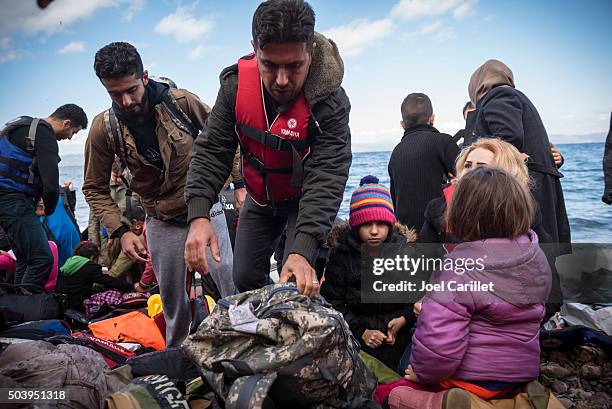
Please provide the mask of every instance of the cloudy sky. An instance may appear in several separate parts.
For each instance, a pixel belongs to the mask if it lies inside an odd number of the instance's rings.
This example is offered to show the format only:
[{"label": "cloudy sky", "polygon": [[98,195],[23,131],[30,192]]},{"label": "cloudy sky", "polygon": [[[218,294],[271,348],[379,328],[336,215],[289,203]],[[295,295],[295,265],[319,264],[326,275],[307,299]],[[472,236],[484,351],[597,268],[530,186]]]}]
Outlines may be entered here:
[{"label": "cloudy sky", "polygon": [[[432,98],[438,129],[452,134],[462,126],[461,108],[467,99],[467,83],[472,72],[488,58],[502,59],[514,72],[517,87],[526,93],[537,106],[550,135],[586,135],[604,140],[612,107],[612,24],[612,2],[607,0],[389,0],[369,1],[311,0],[317,16],[317,29],[338,42],[345,64],[344,86],[352,102],[351,126],[355,150],[391,148],[401,135],[399,105],[409,92],[424,92]],[[111,41],[128,41],[137,46],[150,73],[170,77],[212,105],[218,89],[218,75],[221,69],[250,51],[250,23],[258,1],[210,0],[183,1],[169,0],[56,0],[44,10],[37,9],[35,0],[0,0],[0,76],[3,90],[0,105],[0,121],[4,122],[19,115],[46,116],[62,103],[73,102],[83,106],[90,118],[109,106],[110,100],[92,70],[95,51]],[[80,132],[72,141],[61,144],[61,153],[81,152],[87,132]]]}]

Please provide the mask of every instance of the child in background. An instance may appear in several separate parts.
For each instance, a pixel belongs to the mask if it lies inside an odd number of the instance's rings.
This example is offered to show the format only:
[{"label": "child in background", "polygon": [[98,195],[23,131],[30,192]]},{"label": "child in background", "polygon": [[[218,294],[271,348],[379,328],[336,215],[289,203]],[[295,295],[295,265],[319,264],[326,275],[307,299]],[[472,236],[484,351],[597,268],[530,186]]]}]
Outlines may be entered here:
[{"label": "child in background", "polygon": [[[138,282],[142,273],[142,265],[131,260],[122,250],[120,240],[114,240],[110,250],[112,254],[110,256],[111,262],[108,273],[110,276],[123,279],[131,283]],[[130,231],[135,234],[146,247],[146,243],[143,234],[143,229],[146,215],[143,206],[129,194],[126,198],[126,202],[131,201],[129,208],[124,213],[124,217],[130,221]]]},{"label": "child in background", "polygon": [[464,175],[457,184],[447,218],[450,231],[461,242],[446,257],[445,267],[450,261],[467,260],[480,260],[484,268],[465,269],[460,273],[457,268],[434,273],[431,283],[453,282],[460,284],[479,283],[483,284],[492,283],[489,288],[468,287],[454,291],[448,289],[428,292],[423,301],[413,341],[409,367],[406,371],[407,386],[398,386],[391,391],[388,400],[389,407],[400,409],[434,408],[465,409],[471,407],[468,391],[484,399],[501,398],[538,377],[540,361],[539,326],[545,311],[544,303],[551,288],[551,273],[546,257],[538,245],[538,235],[530,228],[534,212],[533,200],[527,188],[514,177],[501,169],[485,166],[480,166]]},{"label": "child in background", "polygon": [[99,254],[99,249],[95,244],[87,242],[82,242],[74,249],[73,254],[60,269],[57,286],[55,292],[59,294],[66,294],[67,298],[67,308],[79,311],[83,311],[83,301],[88,298],[93,294],[93,284],[96,283],[108,288],[114,288],[124,292],[129,292],[133,290],[132,285],[123,280],[117,279],[102,273],[102,267],[96,262]]},{"label": "child in background", "polygon": [[394,370],[397,366],[404,350],[410,341],[410,329],[415,321],[411,305],[390,303],[375,304],[371,303],[365,304],[361,303],[361,248],[363,243],[376,248],[384,243],[414,242],[417,238],[415,232],[396,222],[390,193],[385,186],[378,184],[378,179],[373,176],[366,176],[361,180],[360,187],[356,189],[351,198],[349,224],[335,225],[330,235],[330,258],[325,271],[325,279],[321,287],[321,294],[334,308],[342,313],[353,334],[359,341],[363,350],[381,361]]}]

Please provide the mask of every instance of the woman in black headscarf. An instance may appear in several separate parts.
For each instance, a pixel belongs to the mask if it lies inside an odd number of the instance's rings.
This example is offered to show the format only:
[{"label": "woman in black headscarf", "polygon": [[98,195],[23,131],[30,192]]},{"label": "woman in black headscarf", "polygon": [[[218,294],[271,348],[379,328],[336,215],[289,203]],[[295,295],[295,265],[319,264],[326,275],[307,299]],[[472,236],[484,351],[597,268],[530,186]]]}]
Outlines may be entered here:
[{"label": "woman in black headscarf", "polygon": [[562,245],[571,241],[571,236],[560,179],[563,175],[558,170],[551,153],[548,135],[536,108],[523,93],[515,89],[513,73],[504,63],[496,60],[488,60],[472,74],[468,88],[469,96],[476,109],[467,116],[464,147],[469,145],[479,138],[487,136],[498,137],[515,146],[519,151],[528,155],[527,164],[530,176],[534,183],[533,195],[541,210],[543,227],[556,243],[562,243],[556,253],[561,254],[569,251],[569,246]]}]

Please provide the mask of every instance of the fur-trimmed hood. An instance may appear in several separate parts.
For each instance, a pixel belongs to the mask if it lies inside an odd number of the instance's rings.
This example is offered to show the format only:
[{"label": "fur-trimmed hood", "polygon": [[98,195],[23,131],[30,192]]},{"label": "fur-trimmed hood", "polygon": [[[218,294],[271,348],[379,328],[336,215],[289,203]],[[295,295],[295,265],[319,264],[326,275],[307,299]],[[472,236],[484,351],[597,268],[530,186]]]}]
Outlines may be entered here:
[{"label": "fur-trimmed hood", "polygon": [[304,91],[306,99],[311,105],[317,102],[323,97],[337,90],[341,85],[344,73],[344,65],[337,46],[333,40],[327,38],[321,34],[315,32],[314,42],[317,44],[313,51],[312,61],[307,79],[304,86]]},{"label": "fur-trimmed hood", "polygon": [[[332,228],[328,236],[326,244],[328,248],[332,250],[337,248],[339,244],[340,240],[342,236],[345,232],[350,230],[350,227],[348,221],[342,221],[342,222],[335,224]],[[396,235],[403,236],[408,244],[409,243],[416,242],[417,238],[417,233],[412,229],[398,222],[396,222],[392,230]]]}]

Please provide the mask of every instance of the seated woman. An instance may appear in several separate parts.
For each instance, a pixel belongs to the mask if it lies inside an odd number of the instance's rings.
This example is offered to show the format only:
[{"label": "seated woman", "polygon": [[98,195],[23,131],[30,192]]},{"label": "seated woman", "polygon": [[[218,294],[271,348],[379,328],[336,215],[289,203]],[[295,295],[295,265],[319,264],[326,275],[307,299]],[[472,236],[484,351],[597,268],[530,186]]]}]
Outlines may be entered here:
[{"label": "seated woman", "polygon": [[99,254],[99,249],[95,244],[87,242],[82,242],[74,249],[73,254],[61,268],[55,293],[67,295],[67,303],[66,308],[79,311],[83,311],[83,301],[88,298],[93,294],[93,284],[96,283],[108,288],[114,288],[123,292],[128,292],[133,291],[133,286],[126,281],[114,278],[106,274],[102,273],[102,267],[96,262]]},{"label": "seated woman", "polygon": [[397,366],[404,350],[410,341],[410,329],[415,321],[412,311],[412,305],[387,303],[375,304],[361,302],[361,247],[364,243],[376,248],[383,243],[413,242],[416,238],[415,233],[396,222],[391,197],[387,188],[379,184],[375,176],[366,176],[361,180],[360,187],[355,190],[351,199],[349,223],[335,226],[330,235],[330,257],[325,272],[325,278],[321,287],[321,294],[334,308],[342,313],[353,334],[359,341],[363,350],[381,361],[394,370]]},{"label": "seated woman", "polygon": [[[486,400],[504,396],[538,377],[540,362],[539,328],[545,309],[544,303],[551,288],[551,273],[546,257],[538,245],[538,235],[530,228],[534,212],[533,199],[528,189],[510,174],[498,168],[483,166],[467,173],[458,181],[448,213],[448,227],[460,242],[446,257],[443,270],[433,274],[431,283],[442,284],[441,288],[429,291],[423,300],[416,331],[413,337],[410,365],[406,371],[407,386],[398,386],[391,391],[387,402],[391,408],[439,408],[466,409],[470,407],[470,398],[466,390]],[[466,260],[473,260],[473,268],[467,269]]]}]

